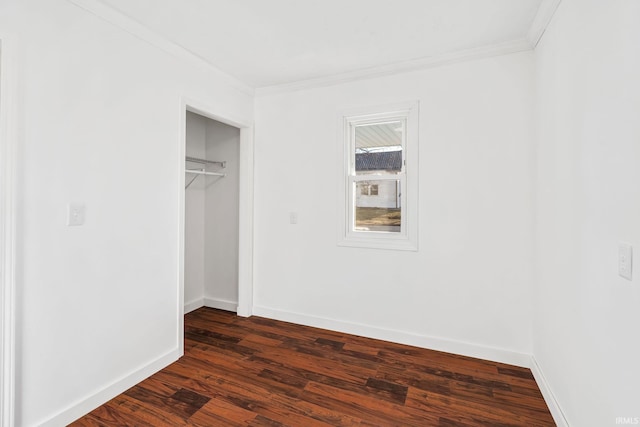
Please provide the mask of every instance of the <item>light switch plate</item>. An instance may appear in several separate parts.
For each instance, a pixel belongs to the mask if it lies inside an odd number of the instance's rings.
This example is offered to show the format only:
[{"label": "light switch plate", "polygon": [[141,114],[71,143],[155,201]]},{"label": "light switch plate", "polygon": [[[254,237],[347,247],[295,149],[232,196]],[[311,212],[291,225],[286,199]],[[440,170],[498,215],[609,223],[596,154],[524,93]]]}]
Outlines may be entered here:
[{"label": "light switch plate", "polygon": [[81,204],[69,204],[67,211],[67,226],[80,226],[84,224],[85,218],[85,206]]},{"label": "light switch plate", "polygon": [[629,280],[632,280],[632,271],[633,261],[632,254],[633,256],[632,245],[624,243],[619,243],[618,260],[618,272],[620,276]]},{"label": "light switch plate", "polygon": [[297,212],[290,212],[289,215],[289,220],[290,224],[297,224],[298,222],[298,216]]}]

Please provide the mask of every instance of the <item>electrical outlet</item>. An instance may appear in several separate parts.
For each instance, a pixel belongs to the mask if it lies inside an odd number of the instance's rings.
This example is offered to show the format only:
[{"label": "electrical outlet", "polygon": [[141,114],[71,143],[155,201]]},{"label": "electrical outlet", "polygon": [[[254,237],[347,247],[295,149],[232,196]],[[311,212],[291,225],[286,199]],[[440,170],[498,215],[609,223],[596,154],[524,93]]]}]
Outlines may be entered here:
[{"label": "electrical outlet", "polygon": [[80,204],[69,204],[67,211],[67,226],[80,226],[84,224],[85,218],[85,206]]},{"label": "electrical outlet", "polygon": [[620,276],[629,280],[632,280],[632,267],[633,263],[632,254],[632,246],[628,244],[624,243],[619,243],[618,260],[618,272]]},{"label": "electrical outlet", "polygon": [[290,224],[297,224],[298,222],[298,216],[297,212],[290,212],[289,215],[289,220]]}]

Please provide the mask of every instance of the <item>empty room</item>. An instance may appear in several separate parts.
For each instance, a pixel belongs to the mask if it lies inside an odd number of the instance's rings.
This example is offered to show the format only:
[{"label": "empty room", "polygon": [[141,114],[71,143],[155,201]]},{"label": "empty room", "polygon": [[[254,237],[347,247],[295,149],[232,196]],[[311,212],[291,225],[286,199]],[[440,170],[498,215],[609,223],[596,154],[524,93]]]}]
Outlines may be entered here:
[{"label": "empty room", "polygon": [[636,0],[208,0],[0,0],[0,278],[1,284],[0,427],[63,426],[532,426],[593,427],[640,424],[640,105],[640,2]]}]

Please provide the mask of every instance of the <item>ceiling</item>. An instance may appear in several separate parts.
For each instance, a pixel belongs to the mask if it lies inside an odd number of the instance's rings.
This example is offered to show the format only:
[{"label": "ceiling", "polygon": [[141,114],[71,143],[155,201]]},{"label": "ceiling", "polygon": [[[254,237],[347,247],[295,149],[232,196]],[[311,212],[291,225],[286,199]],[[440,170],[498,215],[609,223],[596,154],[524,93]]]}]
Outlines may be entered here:
[{"label": "ceiling", "polygon": [[101,0],[102,3],[252,87],[259,88],[388,67],[394,64],[421,61],[498,45],[525,41],[544,0],[234,0]]}]

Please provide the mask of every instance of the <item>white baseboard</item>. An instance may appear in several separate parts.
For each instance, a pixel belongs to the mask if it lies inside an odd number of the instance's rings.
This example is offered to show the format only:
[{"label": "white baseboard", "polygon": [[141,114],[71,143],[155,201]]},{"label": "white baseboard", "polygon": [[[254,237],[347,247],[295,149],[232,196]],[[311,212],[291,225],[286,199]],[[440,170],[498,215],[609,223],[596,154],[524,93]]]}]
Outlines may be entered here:
[{"label": "white baseboard", "polygon": [[221,299],[206,297],[204,297],[204,306],[232,312],[237,312],[238,307],[238,303],[236,302]]},{"label": "white baseboard", "polygon": [[186,314],[197,309],[202,307],[205,305],[204,300],[204,298],[199,298],[184,304],[184,314]]},{"label": "white baseboard", "polygon": [[214,308],[233,312],[237,312],[238,306],[237,302],[234,302],[226,300],[207,297],[197,299],[185,304],[184,309],[184,313],[186,314],[199,308],[204,307]]},{"label": "white baseboard", "polygon": [[558,427],[569,427],[569,424],[558,402],[550,388],[543,373],[534,356],[531,356],[530,364],[530,368],[552,416],[555,422]]},{"label": "white baseboard", "polygon": [[531,355],[498,348],[452,340],[415,334],[401,331],[387,329],[366,325],[284,311],[254,305],[253,311],[254,315],[320,328],[403,344],[434,350],[493,361],[528,368],[531,361]]},{"label": "white baseboard", "polygon": [[135,385],[177,360],[181,355],[179,349],[176,348],[155,360],[131,373],[126,375],[110,384],[99,391],[76,402],[52,417],[37,424],[37,425],[47,427],[56,427],[69,424],[115,397],[124,391]]}]

